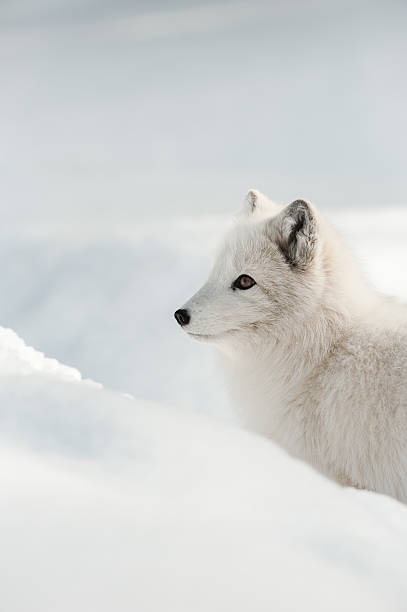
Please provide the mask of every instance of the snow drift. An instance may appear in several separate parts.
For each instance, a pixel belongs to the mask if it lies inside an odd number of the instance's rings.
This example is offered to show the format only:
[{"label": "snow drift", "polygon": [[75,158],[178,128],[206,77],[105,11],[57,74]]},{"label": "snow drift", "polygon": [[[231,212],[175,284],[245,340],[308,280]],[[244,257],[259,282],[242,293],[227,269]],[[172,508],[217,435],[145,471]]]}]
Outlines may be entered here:
[{"label": "snow drift", "polygon": [[407,605],[407,509],[397,502],[374,494],[339,488],[261,438],[189,411],[177,411],[105,390],[101,385],[81,380],[79,373],[29,348],[10,330],[0,329],[0,498],[1,574],[0,607],[8,612],[39,610],[43,612],[137,610],[147,611],[234,610],[240,611],[334,610],[404,611]]}]

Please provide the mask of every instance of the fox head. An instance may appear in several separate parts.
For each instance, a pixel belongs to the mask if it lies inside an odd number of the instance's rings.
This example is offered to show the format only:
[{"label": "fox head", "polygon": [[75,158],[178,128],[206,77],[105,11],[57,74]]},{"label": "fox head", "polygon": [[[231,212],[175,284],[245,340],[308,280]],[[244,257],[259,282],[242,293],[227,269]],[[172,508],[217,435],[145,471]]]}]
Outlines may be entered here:
[{"label": "fox head", "polygon": [[321,245],[317,213],[310,204],[302,200],[296,200],[284,208],[279,207],[257,191],[250,190],[246,197],[243,210],[237,218],[233,228],[227,235],[215,261],[211,274],[204,286],[173,315],[186,333],[195,339],[220,344],[230,341],[237,342],[245,335],[255,336],[257,331],[267,328],[277,336],[283,327],[303,323],[316,307],[323,284],[323,278],[320,253]]}]

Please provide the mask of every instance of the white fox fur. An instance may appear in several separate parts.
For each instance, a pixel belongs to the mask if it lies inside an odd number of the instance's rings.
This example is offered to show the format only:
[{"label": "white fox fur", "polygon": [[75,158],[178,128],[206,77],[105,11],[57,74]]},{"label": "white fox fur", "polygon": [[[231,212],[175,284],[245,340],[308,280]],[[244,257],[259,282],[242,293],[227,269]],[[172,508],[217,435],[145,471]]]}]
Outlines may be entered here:
[{"label": "white fox fur", "polygon": [[[271,438],[295,456],[307,461],[320,471],[343,484],[385,493],[407,503],[407,309],[373,290],[362,277],[356,264],[335,233],[310,204],[300,200],[282,209],[258,192],[250,191],[245,200],[245,209],[226,238],[208,281],[183,307],[191,318],[182,328],[196,339],[215,343],[223,354],[234,402],[244,425]],[[257,284],[246,290],[235,288],[232,283],[242,274],[250,276]]]}]

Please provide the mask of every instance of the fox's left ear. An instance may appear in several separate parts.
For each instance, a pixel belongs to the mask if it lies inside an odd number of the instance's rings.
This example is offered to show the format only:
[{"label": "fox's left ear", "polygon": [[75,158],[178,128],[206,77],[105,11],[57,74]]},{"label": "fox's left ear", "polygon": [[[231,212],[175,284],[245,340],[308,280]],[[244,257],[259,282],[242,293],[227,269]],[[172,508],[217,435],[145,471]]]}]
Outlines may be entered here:
[{"label": "fox's left ear", "polygon": [[296,200],[286,207],[275,219],[276,234],[276,241],[287,261],[293,268],[306,269],[315,256],[318,239],[318,230],[316,217],[311,205],[303,200]]}]

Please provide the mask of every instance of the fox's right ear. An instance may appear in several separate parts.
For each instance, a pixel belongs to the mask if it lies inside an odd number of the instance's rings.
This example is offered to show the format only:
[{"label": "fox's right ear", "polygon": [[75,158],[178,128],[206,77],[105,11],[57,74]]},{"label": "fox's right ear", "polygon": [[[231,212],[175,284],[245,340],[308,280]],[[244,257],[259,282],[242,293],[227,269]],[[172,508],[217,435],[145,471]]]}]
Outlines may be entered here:
[{"label": "fox's right ear", "polygon": [[261,214],[273,213],[276,214],[280,209],[266,196],[259,191],[258,190],[250,189],[246,195],[243,206],[243,214],[249,216],[260,213]]},{"label": "fox's right ear", "polygon": [[260,192],[258,190],[250,189],[246,195],[244,202],[244,208],[246,212],[250,214],[254,212],[264,205],[264,201],[267,198]]},{"label": "fox's right ear", "polygon": [[286,207],[275,219],[276,242],[284,255],[287,261],[293,268],[306,269],[315,256],[318,240],[317,221],[312,206],[303,200],[296,200]]}]

